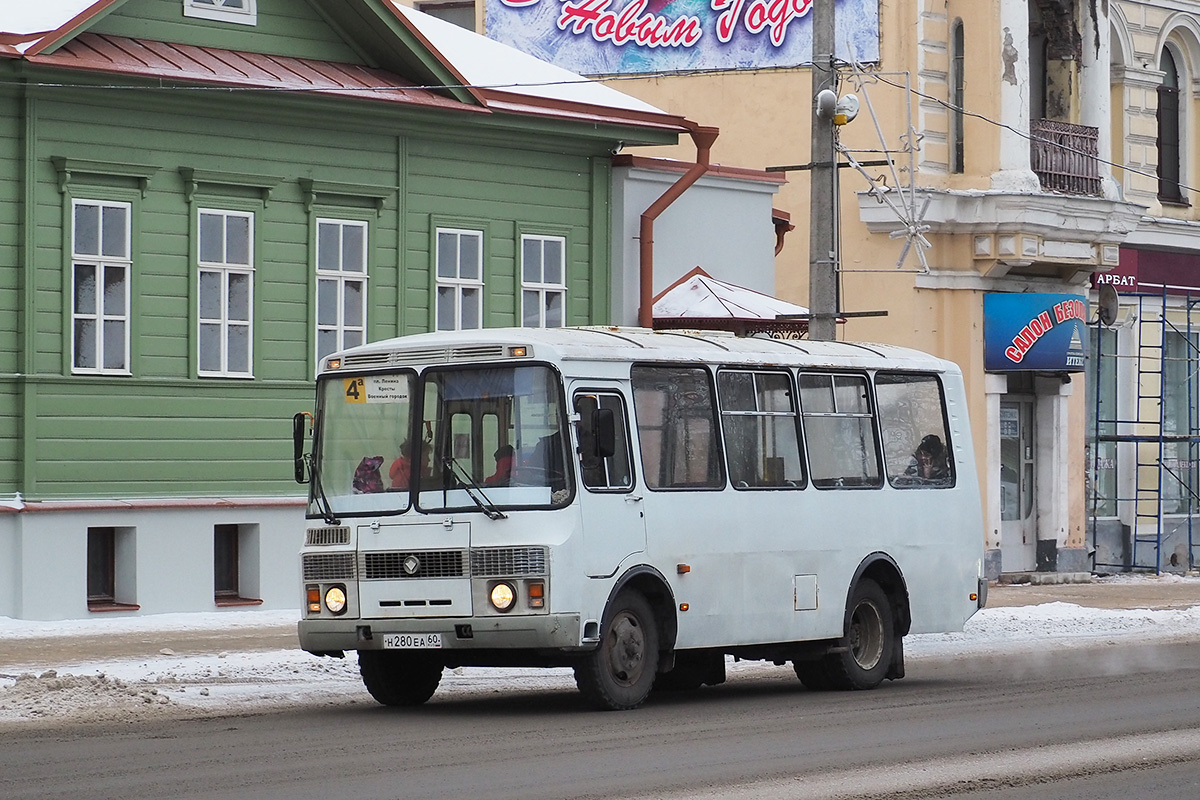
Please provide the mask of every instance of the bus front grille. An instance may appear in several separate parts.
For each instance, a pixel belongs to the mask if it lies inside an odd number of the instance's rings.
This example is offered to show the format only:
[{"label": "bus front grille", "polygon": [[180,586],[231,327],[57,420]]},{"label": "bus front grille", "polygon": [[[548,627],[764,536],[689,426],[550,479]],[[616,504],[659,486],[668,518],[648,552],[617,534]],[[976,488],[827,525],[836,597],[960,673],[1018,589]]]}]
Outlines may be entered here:
[{"label": "bus front grille", "polygon": [[346,526],[331,527],[309,528],[306,533],[306,546],[346,545],[350,543],[350,528]]},{"label": "bus front grille", "polygon": [[360,570],[363,580],[379,580],[465,577],[467,574],[465,552],[461,550],[425,551],[365,552],[361,554]]},{"label": "bus front grille", "polygon": [[500,577],[526,575],[546,575],[546,547],[515,547],[513,548],[479,548],[471,550],[471,570],[473,575],[479,577]]},{"label": "bus front grille", "polygon": [[354,552],[340,552],[338,553],[327,553],[305,554],[302,560],[304,581],[354,580],[355,576]]}]

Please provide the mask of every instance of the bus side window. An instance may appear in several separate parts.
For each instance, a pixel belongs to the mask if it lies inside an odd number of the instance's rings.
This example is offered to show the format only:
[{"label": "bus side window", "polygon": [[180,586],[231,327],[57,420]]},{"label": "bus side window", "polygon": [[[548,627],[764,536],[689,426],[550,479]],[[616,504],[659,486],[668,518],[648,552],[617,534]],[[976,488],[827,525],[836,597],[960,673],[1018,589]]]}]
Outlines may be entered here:
[{"label": "bus side window", "polygon": [[867,382],[864,376],[818,373],[800,373],[799,378],[800,401],[812,483],[819,488],[857,488],[882,486],[882,479],[878,457],[875,430]]},{"label": "bus side window", "polygon": [[722,489],[725,485],[714,398],[708,371],[702,367],[636,365],[631,370],[635,411],[644,479],[650,489]]},{"label": "bus side window", "polygon": [[790,374],[782,372],[723,370],[718,374],[718,387],[725,447],[730,480],[735,489],[772,488],[802,488],[805,480],[799,444],[798,421]]},{"label": "bus side window", "polygon": [[[616,490],[629,490],[633,484],[627,418],[623,401],[620,395],[613,393],[590,392],[576,394],[574,398],[574,409],[580,418],[577,424],[578,452],[583,483],[586,488],[593,491]],[[600,441],[609,438],[606,432],[597,429],[597,423],[603,416],[611,420],[613,428],[611,442]],[[610,455],[600,444],[611,444],[612,450]]]},{"label": "bus side window", "polygon": [[948,488],[955,485],[954,466],[946,422],[945,404],[939,379],[933,375],[891,374],[879,373],[875,379],[877,401],[882,432],[886,467],[889,483],[898,488]]}]

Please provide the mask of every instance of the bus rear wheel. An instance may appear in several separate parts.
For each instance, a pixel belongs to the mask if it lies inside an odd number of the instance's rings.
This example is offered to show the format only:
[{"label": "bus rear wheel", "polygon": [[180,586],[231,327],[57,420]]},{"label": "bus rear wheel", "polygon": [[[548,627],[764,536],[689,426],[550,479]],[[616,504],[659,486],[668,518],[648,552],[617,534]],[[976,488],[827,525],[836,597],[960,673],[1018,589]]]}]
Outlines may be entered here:
[{"label": "bus rear wheel", "polygon": [[887,595],[874,580],[863,578],[855,587],[848,605],[846,631],[835,652],[829,654],[824,661],[825,673],[831,688],[847,690],[875,688],[885,679],[891,666],[896,645],[896,634],[893,608]]},{"label": "bus rear wheel", "polygon": [[654,683],[659,658],[658,635],[651,606],[642,595],[634,591],[621,591],[606,610],[601,629],[601,640],[597,648],[576,664],[574,670],[577,687],[588,701],[601,710],[625,710],[635,708],[646,700]]},{"label": "bus rear wheel", "polygon": [[376,701],[386,706],[414,706],[423,704],[431,698],[440,683],[443,667],[441,663],[424,655],[410,652],[390,650],[365,650],[358,653],[360,674],[367,690]]}]

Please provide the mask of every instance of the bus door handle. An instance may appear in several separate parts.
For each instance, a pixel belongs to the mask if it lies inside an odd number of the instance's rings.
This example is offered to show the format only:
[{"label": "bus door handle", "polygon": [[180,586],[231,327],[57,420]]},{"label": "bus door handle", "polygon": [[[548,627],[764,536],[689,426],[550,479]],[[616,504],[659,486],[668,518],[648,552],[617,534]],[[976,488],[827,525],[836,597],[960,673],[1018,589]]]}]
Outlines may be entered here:
[{"label": "bus door handle", "polygon": [[624,497],[625,502],[630,503],[639,502],[643,499],[642,496],[629,494]]}]

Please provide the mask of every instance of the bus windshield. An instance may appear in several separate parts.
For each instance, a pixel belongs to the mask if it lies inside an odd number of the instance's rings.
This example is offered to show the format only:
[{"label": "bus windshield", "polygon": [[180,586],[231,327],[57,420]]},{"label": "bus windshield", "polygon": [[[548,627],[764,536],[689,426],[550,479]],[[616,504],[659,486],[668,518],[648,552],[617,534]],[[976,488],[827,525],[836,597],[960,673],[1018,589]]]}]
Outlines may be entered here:
[{"label": "bus windshield", "polygon": [[322,380],[310,515],[332,517],[378,514],[400,514],[413,508],[423,511],[480,510],[493,516],[500,508],[544,508],[567,504],[571,497],[570,460],[566,457],[565,420],[561,383],[556,373],[545,366],[431,369],[420,376],[410,372]]}]

